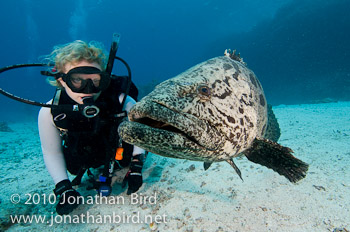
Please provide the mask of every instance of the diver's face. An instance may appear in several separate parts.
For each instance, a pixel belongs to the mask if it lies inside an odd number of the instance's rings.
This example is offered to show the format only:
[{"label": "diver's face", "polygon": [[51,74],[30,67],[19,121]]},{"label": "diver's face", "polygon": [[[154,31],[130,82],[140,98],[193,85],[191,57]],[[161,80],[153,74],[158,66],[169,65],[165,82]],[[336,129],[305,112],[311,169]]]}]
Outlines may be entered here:
[{"label": "diver's face", "polygon": [[[73,92],[69,87],[66,82],[64,82],[62,78],[57,79],[64,88],[67,94],[71,99],[80,104],[84,104],[83,103],[82,99],[85,97],[94,97],[95,99],[100,95],[100,91],[99,93],[81,93]],[[74,63],[67,63],[64,67],[64,68],[63,72],[66,74],[71,70],[78,67],[84,66],[88,66],[97,68],[101,70],[102,70],[101,66],[98,64],[94,62],[95,63],[90,63],[84,60]],[[99,80],[100,76],[99,74],[86,74],[84,75],[80,75],[79,78],[82,79],[90,79],[94,82]],[[76,83],[77,85],[80,83]],[[77,87],[79,86],[74,86]]]}]

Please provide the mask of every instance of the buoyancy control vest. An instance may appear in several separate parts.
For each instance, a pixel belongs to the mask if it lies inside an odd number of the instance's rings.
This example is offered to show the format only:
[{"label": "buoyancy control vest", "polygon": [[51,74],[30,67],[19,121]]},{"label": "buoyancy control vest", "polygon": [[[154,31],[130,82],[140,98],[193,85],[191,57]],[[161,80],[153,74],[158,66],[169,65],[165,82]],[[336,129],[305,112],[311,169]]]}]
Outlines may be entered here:
[{"label": "buoyancy control vest", "polygon": [[[95,117],[91,118],[87,118],[78,111],[67,110],[66,108],[52,108],[51,112],[55,126],[59,129],[62,140],[62,147],[68,171],[76,176],[80,169],[96,168],[104,164],[115,152],[117,148],[121,146],[124,148],[123,159],[119,161],[119,164],[124,167],[130,163],[133,146],[122,142],[118,136],[117,129],[120,123],[125,120],[126,114],[122,109],[123,108],[119,100],[120,94],[124,92],[127,80],[127,78],[122,76],[112,76],[111,82],[108,88],[101,93],[94,103],[100,110],[99,114]],[[77,103],[71,99],[63,89],[58,89],[55,94],[53,101],[53,105],[65,105],[69,104],[76,105]],[[132,82],[128,95],[137,101],[138,90]]]}]

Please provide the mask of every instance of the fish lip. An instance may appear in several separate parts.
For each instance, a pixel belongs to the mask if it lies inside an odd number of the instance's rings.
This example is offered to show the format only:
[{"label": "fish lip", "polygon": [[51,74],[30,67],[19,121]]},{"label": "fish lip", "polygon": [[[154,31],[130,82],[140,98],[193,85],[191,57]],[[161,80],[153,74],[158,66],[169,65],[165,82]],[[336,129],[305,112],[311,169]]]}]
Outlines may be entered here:
[{"label": "fish lip", "polygon": [[[185,131],[185,127],[181,128],[182,123],[186,122],[192,126],[194,126],[200,122],[203,124],[200,119],[198,119],[191,115],[189,115],[183,112],[180,112],[169,107],[165,104],[154,100],[151,100],[143,103],[145,107],[140,110],[137,104],[130,110],[129,115],[129,120],[132,122],[136,122],[158,130],[163,130],[169,133],[174,133],[180,135],[191,142],[195,144],[203,149],[210,151],[215,151],[220,144],[211,144],[205,143],[200,141],[201,137],[200,135],[196,136],[187,131]],[[171,117],[178,119],[178,120],[171,121]],[[210,125],[205,125],[211,129],[212,129]]]},{"label": "fish lip", "polygon": [[118,132],[125,142],[136,145],[137,146],[155,154],[161,155],[166,157],[183,159],[187,159],[195,161],[203,161],[214,160],[212,154],[214,153],[199,145],[189,140],[185,137],[179,134],[161,130],[160,129],[156,129],[140,123],[128,121],[123,121],[118,128]]},{"label": "fish lip", "polygon": [[[164,130],[168,132],[169,133],[176,133],[181,135],[189,140],[193,142],[197,145],[203,147],[196,139],[192,137],[187,135],[186,133],[162,118],[151,113],[155,111],[150,111],[148,115],[144,113],[136,116],[134,114],[130,120],[130,121],[139,123],[152,128],[159,130]],[[151,101],[161,107],[165,108],[171,111],[175,114],[179,114],[179,112],[172,109],[171,109],[165,105],[156,101]],[[171,130],[161,129],[169,126],[175,128],[174,132]],[[149,119],[153,120],[153,122],[147,122],[147,120],[150,121]]]}]

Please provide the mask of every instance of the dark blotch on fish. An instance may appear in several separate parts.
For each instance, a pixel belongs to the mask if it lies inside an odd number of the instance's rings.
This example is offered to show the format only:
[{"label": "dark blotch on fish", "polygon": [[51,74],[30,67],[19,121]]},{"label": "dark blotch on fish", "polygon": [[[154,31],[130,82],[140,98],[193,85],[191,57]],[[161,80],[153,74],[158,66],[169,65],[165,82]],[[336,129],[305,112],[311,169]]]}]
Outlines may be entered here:
[{"label": "dark blotch on fish", "polygon": [[227,116],[228,121],[231,123],[235,123],[235,119],[233,117]]},{"label": "dark blotch on fish", "polygon": [[234,67],[229,64],[225,63],[223,65],[224,70],[228,70],[233,68]]},{"label": "dark blotch on fish", "polygon": [[240,123],[243,127],[244,126],[244,122],[243,118],[240,118]]},{"label": "dark blotch on fish", "polygon": [[258,96],[260,97],[260,104],[263,106],[265,106],[266,103],[263,95]]},{"label": "dark blotch on fish", "polygon": [[238,81],[238,72],[235,72],[232,76],[234,79]]},{"label": "dark blotch on fish", "polygon": [[257,88],[257,83],[255,78],[253,74],[250,74],[249,76],[250,80],[255,87]]}]

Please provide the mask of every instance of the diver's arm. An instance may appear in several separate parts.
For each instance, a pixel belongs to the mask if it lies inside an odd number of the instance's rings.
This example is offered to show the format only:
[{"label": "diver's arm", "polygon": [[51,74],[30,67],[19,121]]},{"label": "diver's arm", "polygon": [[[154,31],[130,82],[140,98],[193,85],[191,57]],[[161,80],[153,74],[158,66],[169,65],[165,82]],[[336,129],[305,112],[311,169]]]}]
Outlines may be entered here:
[{"label": "diver's arm", "polygon": [[[131,108],[136,102],[132,97],[128,96],[127,97],[123,106],[123,111],[129,112]],[[135,156],[133,155],[145,154],[145,150],[141,148],[134,145],[133,154],[131,155]],[[119,97],[120,104],[121,102],[122,104],[123,97],[124,99],[124,95],[122,92]]]},{"label": "diver's arm", "polygon": [[61,139],[58,131],[54,124],[52,116],[49,108],[44,107],[39,111],[38,121],[38,125],[41,144],[42,151],[44,160],[46,167],[52,178],[55,184],[56,184],[63,180],[68,179],[67,171],[65,162],[64,157],[61,146]]},{"label": "diver's arm", "polygon": [[[136,101],[132,98],[133,97],[127,96],[122,110],[124,111],[124,110],[128,112],[129,112],[131,108],[135,103],[136,105]],[[123,100],[123,99],[125,95],[126,94],[122,93],[119,96],[119,100],[121,104]]]}]

